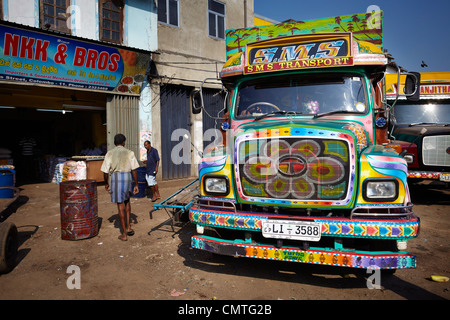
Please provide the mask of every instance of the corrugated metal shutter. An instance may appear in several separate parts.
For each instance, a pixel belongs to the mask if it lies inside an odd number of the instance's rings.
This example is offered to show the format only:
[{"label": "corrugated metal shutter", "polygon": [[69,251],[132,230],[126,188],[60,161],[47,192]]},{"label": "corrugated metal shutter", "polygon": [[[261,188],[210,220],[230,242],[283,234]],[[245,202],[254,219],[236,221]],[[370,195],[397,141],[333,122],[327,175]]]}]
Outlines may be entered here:
[{"label": "corrugated metal shutter", "polygon": [[114,149],[114,137],[117,133],[121,133],[125,135],[126,139],[125,147],[133,151],[138,158],[139,154],[139,98],[134,96],[116,95],[109,95],[107,99],[107,140],[108,150]]},{"label": "corrugated metal shutter", "polygon": [[[190,132],[190,102],[189,98],[193,88],[189,87],[172,85],[165,85],[161,87],[160,94],[161,116],[161,154],[162,176],[163,180],[173,179],[189,178],[191,169],[190,163],[186,163],[176,164],[178,159],[171,159],[172,150],[181,143],[185,143],[179,135],[175,135],[176,141],[172,141],[172,135],[176,129],[182,129],[187,130],[184,132]],[[185,156],[190,160],[190,154]],[[184,149],[190,151],[190,147]]]}]

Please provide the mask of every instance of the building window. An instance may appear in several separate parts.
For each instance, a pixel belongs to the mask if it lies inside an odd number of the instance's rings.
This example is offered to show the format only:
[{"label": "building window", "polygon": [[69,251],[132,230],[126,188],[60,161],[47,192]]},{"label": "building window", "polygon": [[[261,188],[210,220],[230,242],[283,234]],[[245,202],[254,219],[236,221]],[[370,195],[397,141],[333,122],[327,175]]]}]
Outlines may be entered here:
[{"label": "building window", "polygon": [[220,39],[225,39],[225,4],[214,0],[208,0],[208,12],[209,32],[209,36]]},{"label": "building window", "polygon": [[67,9],[70,5],[70,0],[40,0],[40,27],[47,30],[54,30],[66,33],[72,33],[68,27],[67,21],[69,17],[69,13],[66,13]]},{"label": "building window", "polygon": [[117,43],[121,44],[123,37],[123,1],[111,0],[100,0],[99,3],[100,37],[100,40]]},{"label": "building window", "polygon": [[158,0],[158,21],[169,25],[179,27],[179,0]]}]

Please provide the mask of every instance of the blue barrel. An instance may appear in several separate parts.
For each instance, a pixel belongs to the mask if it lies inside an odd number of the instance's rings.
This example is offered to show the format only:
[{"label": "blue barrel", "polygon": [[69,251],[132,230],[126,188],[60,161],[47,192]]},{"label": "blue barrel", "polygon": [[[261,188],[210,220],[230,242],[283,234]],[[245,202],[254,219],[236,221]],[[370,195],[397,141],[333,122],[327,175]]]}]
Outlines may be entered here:
[{"label": "blue barrel", "polygon": [[[137,169],[138,181],[138,185],[139,191],[137,194],[133,194],[133,197],[138,198],[142,198],[146,196],[145,190],[146,191],[147,182],[145,177],[146,173],[146,167],[140,167]],[[133,182],[132,186],[134,190],[135,183]]]},{"label": "blue barrel", "polygon": [[11,188],[1,188],[2,187],[14,187],[14,177],[15,171],[11,169],[0,169],[0,193],[0,198],[13,198],[14,196],[14,190]]}]

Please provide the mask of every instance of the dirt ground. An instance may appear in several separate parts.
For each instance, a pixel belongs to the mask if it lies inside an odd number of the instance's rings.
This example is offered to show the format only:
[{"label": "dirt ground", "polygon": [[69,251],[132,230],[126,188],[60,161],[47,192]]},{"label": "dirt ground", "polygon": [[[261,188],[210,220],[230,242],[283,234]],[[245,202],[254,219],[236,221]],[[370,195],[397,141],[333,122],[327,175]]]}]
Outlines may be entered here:
[{"label": "dirt ground", "polygon": [[[367,289],[367,272],[353,269],[220,256],[190,248],[190,238],[196,229],[189,223],[175,225],[175,233],[168,222],[169,215],[163,210],[155,211],[151,220],[149,213],[153,204],[149,198],[132,198],[132,218],[135,235],[124,242],[118,240],[119,226],[116,205],[112,203],[102,184],[98,186],[98,210],[100,230],[98,235],[92,238],[78,241],[61,240],[59,185],[50,183],[20,185],[20,197],[2,215],[0,221],[11,221],[18,227],[20,242],[17,264],[11,272],[0,276],[0,300],[33,300],[132,299],[161,300],[351,300],[402,300],[417,299],[446,300],[450,297],[450,282],[439,283],[429,280],[432,274],[450,277],[450,190],[440,185],[419,184],[411,187],[415,213],[421,218],[421,231],[418,238],[408,241],[408,251],[417,255],[417,269],[398,270],[394,275],[381,277],[381,289]],[[188,180],[160,182],[162,200],[189,182]],[[72,274],[67,268],[72,265],[79,266],[81,289],[69,289],[67,283]]]}]

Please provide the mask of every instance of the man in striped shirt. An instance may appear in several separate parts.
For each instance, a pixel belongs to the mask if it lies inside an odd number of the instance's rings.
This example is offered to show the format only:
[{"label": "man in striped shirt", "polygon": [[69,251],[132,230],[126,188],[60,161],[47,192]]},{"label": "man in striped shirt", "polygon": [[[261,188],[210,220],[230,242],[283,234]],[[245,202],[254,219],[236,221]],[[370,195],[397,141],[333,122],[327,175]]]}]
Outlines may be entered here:
[{"label": "man in striped shirt", "polygon": [[[101,169],[104,174],[105,188],[111,195],[111,201],[117,204],[119,217],[122,229],[122,233],[119,237],[119,240],[126,241],[128,236],[134,235],[134,231],[130,227],[131,207],[130,199],[132,192],[132,183],[134,179],[135,184],[133,192],[135,194],[139,193],[138,182],[137,169],[139,165],[133,151],[129,150],[124,147],[126,138],[123,134],[117,134],[114,138],[115,148],[106,153]],[[109,185],[109,177],[111,181]]]}]

